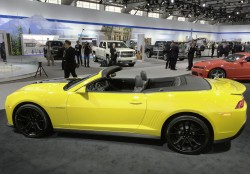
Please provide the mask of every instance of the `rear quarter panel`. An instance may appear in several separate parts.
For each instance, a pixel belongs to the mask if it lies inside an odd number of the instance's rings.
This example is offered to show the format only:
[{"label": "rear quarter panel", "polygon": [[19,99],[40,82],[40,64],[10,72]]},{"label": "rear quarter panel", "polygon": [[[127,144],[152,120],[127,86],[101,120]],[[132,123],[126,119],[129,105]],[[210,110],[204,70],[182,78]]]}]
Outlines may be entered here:
[{"label": "rear quarter panel", "polygon": [[[197,91],[177,92],[168,92],[150,93],[146,94],[147,98],[147,110],[144,118],[139,128],[138,132],[144,134],[148,134],[156,136],[161,136],[162,127],[167,119],[176,114],[183,113],[192,113],[197,114],[205,118],[211,125],[213,129],[214,133],[214,138],[215,140],[224,138],[233,134],[244,121],[244,117],[238,118],[238,114],[242,115],[242,111],[235,111],[235,107],[240,99],[242,99],[242,96],[230,96],[225,93],[216,93],[213,88],[212,90]],[[228,116],[226,115],[227,113],[232,115]]]}]

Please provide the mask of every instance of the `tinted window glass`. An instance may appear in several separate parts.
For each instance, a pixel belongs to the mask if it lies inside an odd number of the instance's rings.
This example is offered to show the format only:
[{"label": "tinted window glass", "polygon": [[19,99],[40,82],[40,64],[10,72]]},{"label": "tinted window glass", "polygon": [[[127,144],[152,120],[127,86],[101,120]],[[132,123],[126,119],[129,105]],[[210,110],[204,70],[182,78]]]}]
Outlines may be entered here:
[{"label": "tinted window glass", "polygon": [[122,42],[108,42],[108,48],[111,48],[112,45],[115,44],[115,48],[128,48],[126,44]]},{"label": "tinted window glass", "polygon": [[238,54],[234,54],[232,55],[231,55],[227,57],[226,57],[223,59],[229,62],[233,62],[239,59],[245,55]]},{"label": "tinted window glass", "polygon": [[250,57],[246,57],[248,58],[244,59],[248,62],[250,62]]}]

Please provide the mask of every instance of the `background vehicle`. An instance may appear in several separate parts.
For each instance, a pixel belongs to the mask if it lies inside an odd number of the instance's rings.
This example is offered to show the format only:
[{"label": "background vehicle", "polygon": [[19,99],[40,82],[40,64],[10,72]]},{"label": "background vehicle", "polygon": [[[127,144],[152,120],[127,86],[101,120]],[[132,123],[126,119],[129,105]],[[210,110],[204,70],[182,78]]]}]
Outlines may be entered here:
[{"label": "background vehicle", "polygon": [[20,132],[28,137],[35,138],[44,136],[53,129],[87,131],[93,131],[122,134],[122,133],[134,135],[149,136],[166,140],[171,149],[183,154],[194,154],[202,152],[211,146],[213,142],[220,141],[228,141],[233,138],[241,131],[245,124],[246,120],[246,111],[247,107],[243,95],[246,89],[244,85],[229,79],[205,79],[192,76],[185,76],[158,78],[152,78],[148,79],[146,73],[142,72],[134,78],[114,78],[110,76],[123,68],[117,66],[113,66],[102,70],[96,74],[82,78],[67,81],[67,79],[56,79],[40,81],[29,85],[20,89],[8,96],[5,105],[8,124],[13,126]]},{"label": "background vehicle", "polygon": [[60,48],[61,50],[63,46],[63,42],[61,41],[48,41],[47,40],[46,45],[44,48],[44,57],[47,57],[47,49],[50,42],[51,44],[52,49],[52,53],[53,55],[55,60],[61,60],[62,58],[62,56],[58,54],[60,52]]},{"label": "background vehicle", "polygon": [[94,47],[92,48],[93,52],[93,61],[97,62],[99,60],[97,59],[106,60],[108,65],[110,64],[111,55],[110,53],[110,49],[113,43],[116,45],[117,57],[117,64],[127,64],[130,66],[134,66],[136,62],[136,55],[135,50],[128,48],[126,44],[124,42],[120,41],[116,41],[104,40],[105,41],[101,41],[98,47]]},{"label": "background vehicle", "polygon": [[156,41],[154,45],[147,45],[145,48],[145,52],[147,57],[150,58],[153,56],[157,56],[157,55],[163,59],[163,51],[166,43],[167,45],[167,42],[165,41]]},{"label": "background vehicle", "polygon": [[225,78],[241,80],[250,80],[250,53],[246,53],[242,52],[243,53],[237,53],[229,56],[223,59],[215,60],[203,61],[194,63],[192,70],[192,75],[199,76],[206,78]]},{"label": "background vehicle", "polygon": [[[159,56],[160,59],[166,59],[166,56],[163,54],[167,54],[164,51],[166,44],[171,44],[171,41],[156,41],[154,45],[149,45],[145,47],[145,52],[147,57],[150,58],[153,56]],[[185,43],[179,42],[174,42],[179,46],[179,50],[178,59],[182,61],[182,60],[187,59],[187,50],[185,46],[184,48],[185,44],[184,46]]]}]

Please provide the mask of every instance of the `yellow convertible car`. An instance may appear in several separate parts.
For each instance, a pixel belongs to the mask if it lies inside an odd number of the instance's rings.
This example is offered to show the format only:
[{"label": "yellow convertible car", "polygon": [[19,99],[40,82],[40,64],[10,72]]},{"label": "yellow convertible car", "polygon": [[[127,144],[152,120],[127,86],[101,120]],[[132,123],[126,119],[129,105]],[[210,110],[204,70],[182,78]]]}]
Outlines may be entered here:
[{"label": "yellow convertible car", "polygon": [[20,89],[8,96],[5,104],[7,116],[8,124],[14,127],[25,136],[35,138],[45,136],[50,131],[56,131],[60,130],[73,131],[73,130],[124,135],[161,138],[167,142],[170,148],[180,153],[189,154],[194,154],[201,153],[215,142],[228,141],[234,138],[240,133],[246,122],[246,111],[247,107],[244,99],[243,94],[246,89],[244,85],[234,81],[226,79],[206,79],[190,76],[184,76],[161,78],[148,78],[144,70],[134,78],[121,78],[115,77],[115,73],[123,68],[117,66],[113,66],[102,70],[96,74],[76,79],[57,79],[41,81],[31,84]]}]

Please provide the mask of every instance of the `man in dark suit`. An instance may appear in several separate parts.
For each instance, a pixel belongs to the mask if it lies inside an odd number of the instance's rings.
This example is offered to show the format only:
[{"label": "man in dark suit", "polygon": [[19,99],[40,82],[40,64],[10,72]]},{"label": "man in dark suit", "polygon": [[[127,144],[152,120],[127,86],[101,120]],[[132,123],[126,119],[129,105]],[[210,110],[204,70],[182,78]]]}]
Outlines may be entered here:
[{"label": "man in dark suit", "polygon": [[171,44],[171,57],[170,62],[171,70],[177,70],[176,67],[177,60],[178,58],[179,48],[173,41]]},{"label": "man in dark suit", "polygon": [[75,49],[71,47],[71,42],[67,40],[65,42],[65,53],[64,51],[65,55],[64,54],[65,61],[64,72],[64,76],[65,78],[69,78],[70,74],[70,72],[73,77],[77,77],[77,75],[75,71],[76,66],[75,55]]},{"label": "man in dark suit", "polygon": [[171,50],[170,43],[166,43],[165,48],[166,63],[166,67],[164,68],[168,69],[166,68],[171,68],[170,59],[171,61],[171,52],[170,48]]},{"label": "man in dark suit", "polygon": [[110,49],[111,59],[111,65],[115,65],[116,63],[117,54],[115,46],[115,43],[113,43]]}]

